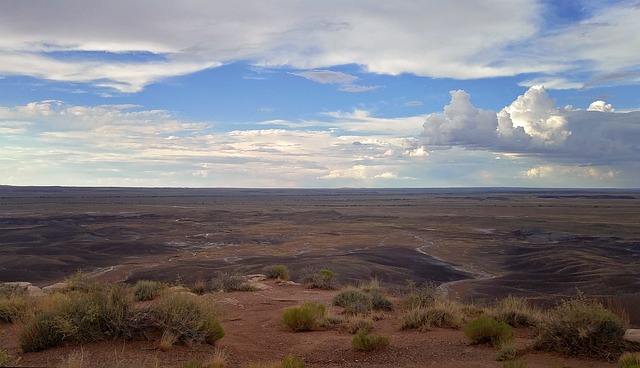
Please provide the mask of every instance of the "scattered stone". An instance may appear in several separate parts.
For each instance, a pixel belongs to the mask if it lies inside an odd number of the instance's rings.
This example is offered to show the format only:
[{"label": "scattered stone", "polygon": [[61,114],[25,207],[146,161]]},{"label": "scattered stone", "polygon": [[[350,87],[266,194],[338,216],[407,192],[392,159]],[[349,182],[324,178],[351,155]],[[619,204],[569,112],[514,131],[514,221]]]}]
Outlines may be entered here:
[{"label": "scattered stone", "polygon": [[26,289],[28,296],[33,297],[40,297],[46,295],[41,288],[33,285],[29,285]]},{"label": "scattered stone", "polygon": [[623,337],[626,340],[635,343],[640,343],[640,329],[628,329]]},{"label": "scattered stone", "polygon": [[182,286],[173,286],[168,288],[168,290],[171,292],[183,294],[187,294],[189,295],[196,296],[198,295],[192,292],[187,288]]},{"label": "scattered stone", "polygon": [[302,284],[292,281],[286,281],[278,283],[278,285],[289,286],[295,286],[300,285]]},{"label": "scattered stone", "polygon": [[28,288],[26,287],[33,285],[29,282],[7,282],[2,285],[9,287],[24,289]]},{"label": "scattered stone", "polygon": [[267,285],[263,283],[250,281],[249,284],[254,288],[258,290],[266,290],[272,288]]},{"label": "scattered stone", "polygon": [[252,274],[246,276],[247,281],[252,282],[262,282],[267,280],[267,279],[266,275],[262,274]]},{"label": "scattered stone", "polygon": [[42,291],[47,294],[60,290],[64,289],[67,287],[67,283],[63,282],[59,282],[42,288]]}]

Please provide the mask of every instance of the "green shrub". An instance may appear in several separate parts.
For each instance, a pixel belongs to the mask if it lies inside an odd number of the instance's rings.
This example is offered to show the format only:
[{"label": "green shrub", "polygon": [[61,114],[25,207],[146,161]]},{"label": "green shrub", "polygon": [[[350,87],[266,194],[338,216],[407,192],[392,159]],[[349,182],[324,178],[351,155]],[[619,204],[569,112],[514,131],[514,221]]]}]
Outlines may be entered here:
[{"label": "green shrub", "polygon": [[640,355],[635,354],[627,352],[620,356],[617,366],[619,368],[640,368]]},{"label": "green shrub", "polygon": [[303,360],[299,357],[295,355],[291,354],[290,354],[283,359],[281,365],[282,368],[305,368],[306,366]]},{"label": "green shrub", "polygon": [[513,328],[506,323],[487,317],[479,317],[468,324],[464,329],[465,335],[475,344],[485,343],[493,346],[497,346],[503,343],[509,342],[513,338],[514,334]]},{"label": "green shrub", "polygon": [[167,287],[166,283],[156,281],[142,280],[138,280],[133,289],[133,293],[135,301],[145,301],[152,300],[159,296]]},{"label": "green shrub", "polygon": [[364,313],[372,310],[373,306],[371,298],[367,294],[360,290],[352,287],[349,287],[337,293],[333,299],[333,305],[343,307],[346,312],[355,314]]},{"label": "green shrub", "polygon": [[535,347],[540,350],[551,351],[573,356],[582,356],[601,359],[614,359],[623,352],[626,344],[623,338],[627,325],[616,315],[607,309],[599,302],[588,300],[581,292],[575,299],[564,300],[549,313],[547,320],[543,322],[539,329]]},{"label": "green shrub", "polygon": [[385,336],[375,335],[371,335],[365,331],[360,331],[353,337],[352,342],[352,348],[357,351],[367,351],[367,352],[381,349],[387,347],[389,344],[389,339]]},{"label": "green shrub", "polygon": [[283,314],[283,321],[285,325],[295,332],[309,331],[317,327],[325,316],[326,312],[326,308],[323,304],[312,302],[305,302],[302,306],[290,307],[286,309]]},{"label": "green shrub", "polygon": [[305,270],[303,273],[303,283],[306,288],[313,289],[320,289],[329,290],[334,289],[333,279],[335,275],[333,271],[326,269],[322,269],[316,272],[312,270]]},{"label": "green shrub", "polygon": [[208,305],[203,301],[190,295],[182,293],[168,293],[161,298],[153,311],[156,326],[162,330],[167,331],[174,335],[177,341],[189,343],[205,343],[213,344],[224,336],[224,331],[217,318],[217,310]]},{"label": "green shrub", "polygon": [[289,280],[289,272],[288,268],[284,265],[272,265],[274,266],[269,266],[264,269],[264,272],[267,277],[271,279],[288,280]]},{"label": "green shrub", "polygon": [[378,290],[371,290],[371,301],[373,309],[376,310],[391,311],[394,309],[394,305],[392,301],[387,298],[382,291]]},{"label": "green shrub", "polygon": [[10,355],[4,350],[0,350],[0,367],[19,367],[19,363],[20,359],[19,357],[14,357]]},{"label": "green shrub", "polygon": [[9,322],[13,322],[19,319],[24,316],[28,309],[28,305],[27,298],[21,295],[14,295],[4,296],[0,297],[0,321]]},{"label": "green shrub", "polygon": [[493,316],[498,320],[506,323],[514,327],[520,327],[537,326],[541,320],[541,313],[530,305],[527,299],[518,297],[508,296],[508,297],[499,301],[494,308]]}]

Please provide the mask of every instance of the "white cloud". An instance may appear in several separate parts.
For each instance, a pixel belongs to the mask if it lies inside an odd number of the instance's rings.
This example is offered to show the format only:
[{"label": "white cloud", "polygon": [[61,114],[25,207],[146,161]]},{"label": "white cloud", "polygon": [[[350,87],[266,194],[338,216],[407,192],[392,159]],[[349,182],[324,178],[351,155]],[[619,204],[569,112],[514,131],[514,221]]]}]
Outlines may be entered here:
[{"label": "white cloud", "polygon": [[640,161],[640,112],[614,113],[610,105],[600,101],[591,105],[589,111],[578,110],[573,108],[558,108],[542,86],[534,86],[498,113],[475,108],[470,102],[469,95],[462,91],[453,91],[451,103],[445,107],[443,114],[433,114],[427,117],[422,134],[425,143],[431,148],[439,146],[455,146],[542,157],[547,160],[576,163],[587,165]]},{"label": "white cloud", "polygon": [[[332,179],[340,179],[340,185],[361,185],[360,180],[366,180],[366,185],[381,185],[401,168],[427,153],[413,138],[408,138],[389,129],[387,133],[360,134],[356,131],[324,129],[311,130],[291,129],[261,129],[220,132],[215,130],[212,123],[181,121],[168,112],[160,110],[143,110],[133,105],[74,106],[58,101],[42,101],[0,110],[0,172],[12,172],[3,178],[3,184],[89,185],[222,186],[332,186]],[[365,124],[372,118],[363,112],[354,112],[352,124]],[[409,153],[390,156],[385,154],[388,150]],[[349,114],[343,114],[340,119],[348,119]]]},{"label": "white cloud", "polygon": [[587,109],[587,111],[611,112],[615,111],[614,110],[611,104],[608,104],[604,101],[600,100],[592,102]]},{"label": "white cloud", "polygon": [[312,71],[294,72],[289,73],[295,75],[323,84],[348,84],[353,82],[359,78],[349,74],[327,70],[310,70]]},{"label": "white cloud", "polygon": [[[509,63],[501,50],[536,35],[539,24],[539,5],[527,0],[514,0],[506,3],[493,0],[476,1],[472,4],[462,0],[443,2],[383,2],[330,0],[321,2],[292,0],[256,2],[247,0],[195,1],[186,6],[179,2],[158,3],[151,0],[126,1],[122,0],[104,1],[87,0],[80,6],[73,2],[57,3],[54,17],[47,8],[32,2],[0,2],[0,75],[25,75],[52,80],[82,82],[134,93],[149,84],[170,76],[181,75],[227,63],[243,60],[258,66],[286,66],[303,70],[323,69],[338,65],[355,64],[370,72],[395,75],[405,73],[436,77],[471,78],[510,75],[526,72],[552,70],[546,63]],[[117,61],[107,57],[98,62],[87,62],[82,55],[87,52],[113,54],[121,55],[130,52],[148,52],[158,57],[136,63]],[[352,92],[373,86],[345,87]]]}]

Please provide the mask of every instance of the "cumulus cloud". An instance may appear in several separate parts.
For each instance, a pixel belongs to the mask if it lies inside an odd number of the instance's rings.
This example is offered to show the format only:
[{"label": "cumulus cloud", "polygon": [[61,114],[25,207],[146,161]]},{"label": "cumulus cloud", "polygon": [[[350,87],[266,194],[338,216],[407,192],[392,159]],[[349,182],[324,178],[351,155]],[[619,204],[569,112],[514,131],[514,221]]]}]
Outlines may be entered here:
[{"label": "cumulus cloud", "polygon": [[498,112],[488,111],[475,108],[470,101],[470,97],[465,91],[451,91],[451,103],[445,106],[443,113],[429,115],[424,124],[422,136],[428,147],[447,146],[454,146],[544,157],[549,160],[579,163],[587,165],[640,161],[640,112],[615,113],[611,106],[602,101],[595,101],[586,111],[569,108],[558,108],[542,86],[533,86],[511,104]]},{"label": "cumulus cloud", "polygon": [[611,112],[615,111],[614,110],[611,104],[607,104],[605,101],[599,100],[591,103],[587,109],[587,111]]}]

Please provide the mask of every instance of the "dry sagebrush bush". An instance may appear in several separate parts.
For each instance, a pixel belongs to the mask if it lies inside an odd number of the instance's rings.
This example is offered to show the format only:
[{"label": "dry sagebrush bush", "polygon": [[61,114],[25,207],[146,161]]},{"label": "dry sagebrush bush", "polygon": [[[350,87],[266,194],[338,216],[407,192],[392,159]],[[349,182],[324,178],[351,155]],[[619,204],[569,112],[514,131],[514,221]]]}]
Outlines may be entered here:
[{"label": "dry sagebrush bush", "polygon": [[284,281],[289,280],[289,272],[288,268],[284,265],[274,265],[270,266],[266,266],[264,270],[265,276],[271,279],[275,279],[282,280]]},{"label": "dry sagebrush bush", "polygon": [[9,322],[9,323],[14,322],[18,320],[26,314],[29,307],[28,299],[26,296],[17,294],[13,294],[6,296],[0,296],[0,321]]},{"label": "dry sagebrush bush", "polygon": [[190,343],[206,343],[213,344],[224,336],[224,331],[218,319],[219,312],[217,308],[198,298],[185,293],[168,293],[158,300],[158,304],[153,308],[154,323],[164,331],[167,331],[175,336],[176,341]]},{"label": "dry sagebrush bush", "polygon": [[549,313],[547,318],[540,326],[535,346],[538,350],[551,351],[573,356],[580,356],[611,360],[619,356],[624,350],[626,344],[623,337],[627,327],[625,321],[596,301],[587,299],[584,294],[580,293],[575,298],[563,301]]},{"label": "dry sagebrush bush", "polygon": [[[430,302],[428,306],[418,307],[406,310],[403,315],[401,328],[406,329],[417,329],[421,331],[426,331],[434,327],[445,327],[457,329],[462,326],[465,316],[463,306],[456,302],[439,297]],[[417,303],[416,306],[425,305],[421,303]]]},{"label": "dry sagebrush bush", "polygon": [[537,309],[531,306],[527,299],[513,296],[509,296],[501,300],[495,305],[491,314],[496,319],[504,322],[514,327],[521,327],[536,326],[542,321],[542,313]]},{"label": "dry sagebrush bush", "polygon": [[117,284],[107,288],[95,288],[77,289],[63,293],[55,293],[50,295],[42,302],[33,316],[25,321],[19,336],[21,346],[24,351],[39,351],[56,345],[61,342],[66,341],[74,343],[87,343],[120,336],[125,330],[131,304],[124,286]]}]

